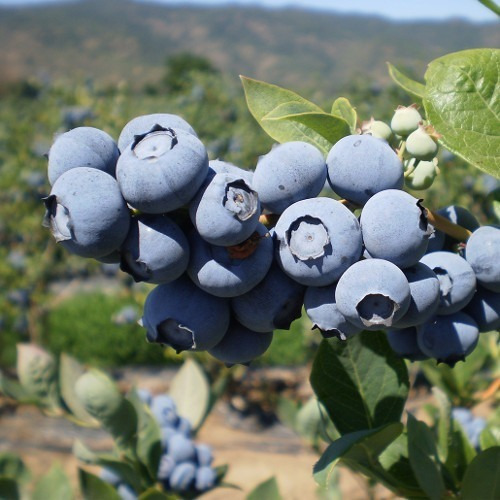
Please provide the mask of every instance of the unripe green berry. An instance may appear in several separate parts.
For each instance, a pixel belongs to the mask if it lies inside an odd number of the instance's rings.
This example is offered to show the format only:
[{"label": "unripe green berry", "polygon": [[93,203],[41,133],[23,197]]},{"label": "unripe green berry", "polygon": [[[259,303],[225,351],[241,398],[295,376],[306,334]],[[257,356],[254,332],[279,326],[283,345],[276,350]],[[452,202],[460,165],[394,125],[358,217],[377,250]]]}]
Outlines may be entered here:
[{"label": "unripe green berry", "polygon": [[[420,161],[415,168],[405,179],[406,186],[415,190],[423,190],[430,187],[439,171],[436,157],[431,161]],[[409,163],[409,168],[412,168],[417,160],[411,159]]]},{"label": "unripe green berry", "polygon": [[371,120],[363,124],[362,129],[363,134],[369,134],[377,138],[382,139],[388,142],[392,139],[393,135],[391,128],[387,124],[383,122],[372,118]]},{"label": "unripe green berry", "polygon": [[87,412],[99,421],[106,421],[111,418],[117,413],[121,406],[123,399],[116,385],[111,378],[102,372],[94,369],[80,376],[75,385],[75,391],[78,398],[84,406]]},{"label": "unripe green berry", "polygon": [[406,137],[418,128],[419,124],[423,119],[418,110],[413,107],[399,107],[395,112],[392,118],[390,127],[394,133],[403,137]]},{"label": "unripe green berry", "polygon": [[420,126],[406,138],[406,151],[407,155],[420,160],[429,160],[436,156],[438,148],[437,144],[434,139],[426,132],[425,128]]}]

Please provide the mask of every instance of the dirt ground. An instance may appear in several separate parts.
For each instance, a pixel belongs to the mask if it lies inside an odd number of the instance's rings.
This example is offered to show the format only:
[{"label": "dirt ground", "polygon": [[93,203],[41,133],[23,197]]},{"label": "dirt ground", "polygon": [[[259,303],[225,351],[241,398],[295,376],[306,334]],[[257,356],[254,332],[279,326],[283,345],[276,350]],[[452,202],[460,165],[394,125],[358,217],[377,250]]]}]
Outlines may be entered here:
[{"label": "dirt ground", "polygon": [[[318,457],[302,440],[289,429],[278,422],[263,427],[254,416],[243,417],[226,401],[219,401],[198,435],[197,440],[214,446],[215,465],[229,464],[226,482],[240,486],[241,490],[225,488],[219,488],[203,496],[207,500],[242,500],[256,485],[272,476],[276,477],[282,497],[287,500],[308,500],[317,498],[317,488],[312,477],[312,468]],[[36,408],[24,406],[5,410],[0,414],[0,451],[13,451],[20,455],[31,470],[34,478],[46,472],[55,461],[60,462],[76,487],[78,463],[70,450],[76,437],[82,440],[92,449],[105,451],[111,447],[111,441],[107,434],[99,430],[82,428],[64,419],[46,417]],[[361,477],[342,469],[340,477],[340,486],[343,498],[348,500],[383,499],[395,498],[393,494],[379,486],[371,492]],[[127,370],[122,374],[122,383],[128,384],[133,383],[159,393],[166,390],[172,375],[168,370],[152,373],[148,371]]]}]

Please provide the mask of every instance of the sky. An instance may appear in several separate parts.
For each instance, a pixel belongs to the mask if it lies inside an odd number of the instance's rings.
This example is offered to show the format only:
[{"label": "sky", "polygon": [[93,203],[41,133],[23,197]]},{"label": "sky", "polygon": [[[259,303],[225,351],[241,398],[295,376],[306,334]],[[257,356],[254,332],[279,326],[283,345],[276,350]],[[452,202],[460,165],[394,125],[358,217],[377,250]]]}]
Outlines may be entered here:
[{"label": "sky", "polygon": [[[205,6],[226,4],[247,5],[257,5],[272,8],[277,8],[289,6],[337,12],[367,14],[374,14],[396,20],[441,20],[459,17],[473,21],[493,21],[499,18],[476,0],[141,0],[152,2],[174,5],[205,5]],[[0,5],[19,6],[47,3],[47,0],[0,0]],[[67,0],[50,0],[51,3],[62,2]]]}]

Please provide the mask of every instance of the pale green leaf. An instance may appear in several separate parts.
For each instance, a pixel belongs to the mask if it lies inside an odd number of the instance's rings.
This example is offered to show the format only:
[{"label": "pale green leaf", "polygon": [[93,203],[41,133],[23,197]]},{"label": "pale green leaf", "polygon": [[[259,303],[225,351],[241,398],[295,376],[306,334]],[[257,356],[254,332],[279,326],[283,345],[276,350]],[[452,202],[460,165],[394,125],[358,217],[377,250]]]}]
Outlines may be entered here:
[{"label": "pale green leaf", "polygon": [[344,119],[349,125],[351,133],[354,134],[357,128],[357,113],[355,109],[351,104],[347,98],[343,97],[338,97],[334,102],[332,106],[331,113],[332,115],[340,117]]},{"label": "pale green leaf", "polygon": [[325,113],[320,107],[297,94],[293,92],[275,85],[242,76],[241,78],[248,107],[251,113],[267,134],[277,142],[282,143],[292,141],[302,141],[307,142],[317,147],[323,151],[327,151],[329,143],[319,134],[315,132],[305,125],[296,121],[286,120],[263,120],[264,117],[281,105],[288,103],[293,103],[296,107],[296,113],[306,113],[310,112],[317,113]]},{"label": "pale green leaf", "polygon": [[425,75],[426,91],[424,102],[427,118],[441,136],[440,141],[447,149],[488,174],[500,178],[500,93],[498,88],[500,60],[500,49],[472,49],[446,55],[431,62]]},{"label": "pale green leaf", "polygon": [[485,450],[492,447],[500,446],[500,427],[496,425],[489,425],[480,433],[480,446],[481,450]]},{"label": "pale green leaf", "polygon": [[275,477],[271,477],[271,478],[263,482],[258,485],[247,495],[246,500],[281,500],[282,498],[280,494],[277,482]]},{"label": "pale green leaf", "polygon": [[114,487],[98,477],[82,469],[79,469],[79,480],[81,492],[84,500],[121,500],[120,496]]},{"label": "pale green leaf", "polygon": [[387,62],[389,74],[395,83],[407,92],[415,97],[419,98],[423,98],[425,94],[425,85],[412,79],[405,75],[393,65]]},{"label": "pale green leaf", "polygon": [[47,473],[39,479],[35,486],[32,496],[32,500],[38,500],[59,499],[70,500],[74,497],[70,481],[67,475],[59,464],[55,463],[51,468],[48,473]]}]

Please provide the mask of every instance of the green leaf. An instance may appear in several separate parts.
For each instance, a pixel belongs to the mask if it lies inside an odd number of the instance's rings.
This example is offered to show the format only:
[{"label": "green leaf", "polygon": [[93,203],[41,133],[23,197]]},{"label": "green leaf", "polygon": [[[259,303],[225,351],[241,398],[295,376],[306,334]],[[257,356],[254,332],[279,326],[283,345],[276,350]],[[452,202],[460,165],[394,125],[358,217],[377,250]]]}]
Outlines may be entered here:
[{"label": "green leaf", "polygon": [[498,16],[500,16],[500,6],[496,4],[495,0],[480,0],[478,1]]},{"label": "green leaf", "polygon": [[321,411],[319,406],[320,404],[315,396],[312,396],[300,409],[297,413],[295,424],[295,430],[300,436],[310,441],[313,445],[317,443],[320,431],[323,425]]},{"label": "green leaf", "polygon": [[79,469],[79,477],[80,487],[82,495],[85,500],[122,500],[115,488],[98,477],[82,469]]},{"label": "green leaf", "polygon": [[440,500],[445,492],[445,487],[441,473],[435,445],[434,438],[431,431],[425,423],[417,420],[410,414],[408,414],[408,442],[409,460],[413,471],[421,488],[428,496],[432,500]]},{"label": "green leaf", "polygon": [[393,65],[387,62],[389,74],[395,83],[407,92],[412,95],[418,98],[422,99],[425,94],[425,85],[412,79],[405,75]]},{"label": "green leaf", "polygon": [[442,390],[437,387],[433,387],[432,390],[434,396],[438,403],[438,408],[439,414],[437,426],[438,439],[437,443],[438,451],[440,459],[443,463],[446,462],[448,455],[448,451],[452,438],[451,413],[451,403],[446,394]]},{"label": "green leaf", "polygon": [[404,432],[394,440],[379,456],[379,462],[385,471],[403,485],[408,490],[414,490],[414,494],[406,496],[416,496],[416,492],[420,489],[418,482],[416,479],[408,457],[408,442],[407,433]]},{"label": "green leaf", "polygon": [[498,500],[500,497],[500,447],[492,447],[478,454],[468,467],[464,477],[462,492],[462,500]]},{"label": "green leaf", "polygon": [[375,458],[402,432],[404,426],[400,423],[392,423],[377,429],[368,429],[345,434],[330,444],[314,467],[314,477],[316,482],[321,486],[326,487],[329,482],[330,476],[338,462],[343,458],[355,463],[367,464],[372,463]]},{"label": "green leaf", "polygon": [[461,425],[455,420],[451,418],[451,438],[449,446],[448,456],[444,464],[450,476],[453,478],[455,485],[459,485],[462,481],[465,472],[468,465],[475,458],[476,453]]},{"label": "green leaf", "polygon": [[111,470],[134,488],[134,489],[139,490],[141,489],[141,479],[132,465],[121,460],[117,457],[110,454],[94,453],[84,445],[78,438],[73,445],[73,453],[77,459],[86,464],[91,465],[95,465],[106,468]]},{"label": "green leaf", "polygon": [[499,125],[500,111],[500,95],[498,91],[498,69],[500,65],[500,49],[472,49],[446,55],[431,62],[425,75],[426,83],[426,92],[424,102],[427,118],[441,136],[440,143],[450,151],[459,156],[479,169],[500,179],[500,129]]},{"label": "green leaf", "polygon": [[491,447],[500,446],[500,427],[496,426],[488,426],[480,433],[480,447],[483,451]]},{"label": "green leaf", "polygon": [[164,493],[153,487],[151,487],[139,495],[139,500],[169,500],[169,499],[173,500],[177,498],[177,497]]},{"label": "green leaf", "polygon": [[155,481],[162,452],[161,439],[161,432],[157,422],[147,406],[142,402],[136,392],[132,391],[129,398],[135,409],[138,417],[137,452],[138,457],[147,468],[151,477]]},{"label": "green leaf", "polygon": [[59,384],[62,398],[64,402],[75,417],[82,423],[94,426],[97,425],[97,421],[85,410],[84,406],[76,395],[75,386],[77,380],[85,371],[84,367],[76,359],[65,353],[62,353],[60,357],[59,376]]},{"label": "green leaf", "polygon": [[258,485],[247,495],[246,500],[281,500],[281,497],[276,479],[272,477],[267,480],[263,482]]},{"label": "green leaf", "polygon": [[14,453],[5,451],[0,453],[0,477],[9,478],[13,479],[20,482],[25,482],[29,481],[30,477],[30,473],[23,461],[19,456]]},{"label": "green leaf", "polygon": [[282,424],[292,429],[295,429],[295,425],[296,419],[299,409],[298,403],[287,397],[279,397],[276,408],[276,411],[278,418]]},{"label": "green leaf", "polygon": [[60,465],[56,463],[51,468],[36,484],[32,497],[32,500],[61,499],[68,500],[73,499],[73,491],[68,477]]},{"label": "green leaf", "polygon": [[371,332],[365,331],[345,341],[333,340],[323,340],[316,354],[311,373],[311,384],[318,398],[325,407],[335,426],[341,434],[380,427],[385,424],[399,421],[408,393],[409,384],[407,368],[404,361],[396,355],[389,345],[384,332]]},{"label": "green leaf", "polygon": [[357,127],[357,113],[355,109],[351,104],[348,99],[343,97],[338,97],[334,102],[331,110],[331,114],[343,118],[347,122],[350,128],[350,131],[353,135],[356,131]]},{"label": "green leaf", "polygon": [[178,414],[188,419],[191,423],[194,430],[198,429],[201,425],[206,417],[210,402],[210,386],[206,374],[198,363],[193,358],[188,358],[176,374],[170,386],[169,394],[174,400],[176,404]]},{"label": "green leaf", "polygon": [[327,142],[321,144],[320,148],[326,155],[337,141],[350,134],[350,128],[348,123],[341,117],[331,115],[322,111],[318,112],[300,112],[301,105],[294,102],[289,102],[280,105],[263,117],[263,121],[290,120],[300,123],[322,136]]},{"label": "green leaf", "polygon": [[36,404],[40,400],[28,393],[24,387],[17,381],[9,378],[3,374],[0,370],[0,392],[6,396],[15,400],[22,403],[29,403]]},{"label": "green leaf", "polygon": [[317,147],[324,152],[329,148],[329,142],[325,140],[322,136],[299,122],[287,120],[281,121],[265,120],[264,122],[263,118],[281,105],[288,103],[294,103],[296,106],[296,113],[300,112],[303,113],[311,112],[316,113],[323,113],[323,110],[315,104],[305,99],[293,92],[277,86],[267,83],[242,76],[241,79],[248,107],[251,113],[259,124],[270,137],[280,143],[291,141],[305,141]]},{"label": "green leaf", "polygon": [[16,480],[8,477],[0,477],[0,487],[1,497],[0,495],[1,500],[20,500],[21,496],[20,495],[18,483],[17,484]]}]

